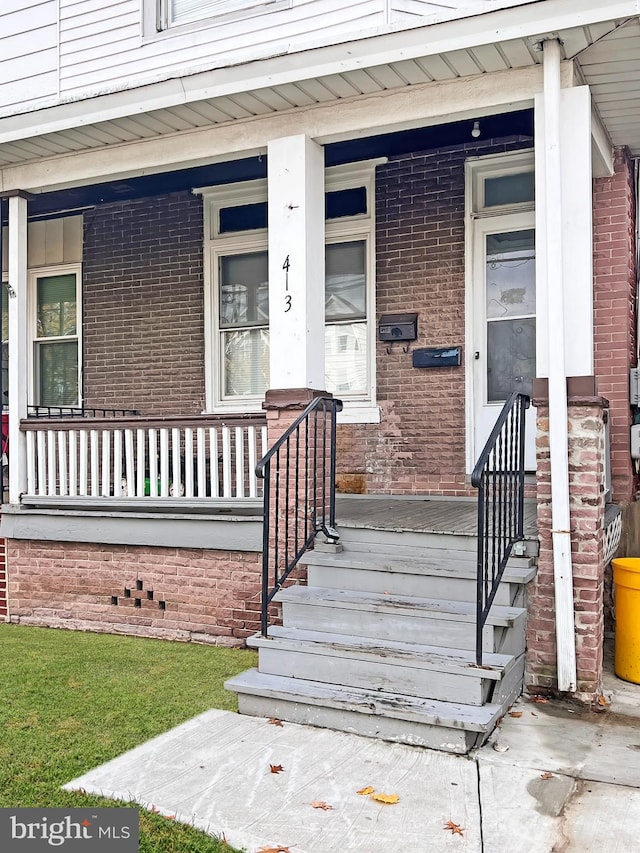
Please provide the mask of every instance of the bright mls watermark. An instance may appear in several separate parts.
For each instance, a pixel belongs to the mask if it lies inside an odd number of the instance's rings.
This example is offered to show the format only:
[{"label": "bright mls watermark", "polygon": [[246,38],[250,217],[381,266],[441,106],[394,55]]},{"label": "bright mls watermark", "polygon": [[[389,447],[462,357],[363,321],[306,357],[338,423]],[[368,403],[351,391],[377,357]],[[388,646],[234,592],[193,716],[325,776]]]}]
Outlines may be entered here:
[{"label": "bright mls watermark", "polygon": [[60,850],[67,853],[139,853],[139,811],[134,808],[78,808],[66,809],[0,808],[0,850],[10,853],[41,853],[45,851]]}]

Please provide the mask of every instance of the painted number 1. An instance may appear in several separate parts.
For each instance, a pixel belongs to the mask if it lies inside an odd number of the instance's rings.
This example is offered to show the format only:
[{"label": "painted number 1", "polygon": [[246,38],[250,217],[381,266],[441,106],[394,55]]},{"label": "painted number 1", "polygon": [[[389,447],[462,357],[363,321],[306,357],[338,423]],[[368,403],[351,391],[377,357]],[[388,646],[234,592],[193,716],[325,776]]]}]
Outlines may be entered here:
[{"label": "painted number 1", "polygon": [[292,296],[288,293],[289,287],[289,279],[290,259],[288,254],[283,264],[282,268],[285,272],[285,289],[286,293],[285,298],[285,306],[284,313],[288,313],[291,309],[292,303]]}]

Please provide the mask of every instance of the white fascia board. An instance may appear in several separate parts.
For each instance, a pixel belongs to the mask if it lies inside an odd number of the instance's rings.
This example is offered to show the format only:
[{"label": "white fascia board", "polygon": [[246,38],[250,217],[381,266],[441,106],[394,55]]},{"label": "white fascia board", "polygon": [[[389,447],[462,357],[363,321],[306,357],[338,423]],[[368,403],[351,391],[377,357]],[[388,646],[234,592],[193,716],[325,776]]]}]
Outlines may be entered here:
[{"label": "white fascia board", "polygon": [[526,5],[520,5],[425,26],[422,20],[411,26],[400,24],[397,30],[348,42],[257,59],[247,55],[234,57],[234,64],[115,92],[76,96],[73,101],[0,119],[0,144],[160,109],[248,91],[426,56],[521,38],[533,40],[576,27],[624,19],[640,15],[640,0],[622,0],[607,3],[600,0],[538,0]]},{"label": "white fascia board", "polygon": [[614,173],[614,169],[613,144],[606,129],[599,115],[596,110],[592,107],[591,118],[592,156],[592,163],[593,177],[611,177]]},{"label": "white fascia board", "polygon": [[[523,69],[481,74],[473,77],[415,85],[404,89],[379,92],[340,101],[192,130],[161,137],[71,153],[4,167],[0,172],[0,190],[5,192],[15,188],[33,192],[49,191],[92,183],[226,161],[265,153],[269,140],[302,133],[322,144],[380,133],[436,125],[444,122],[478,117],[496,112],[508,112],[532,105],[535,95],[542,90],[542,66],[532,66]],[[573,78],[571,64],[563,64],[563,86]]]}]

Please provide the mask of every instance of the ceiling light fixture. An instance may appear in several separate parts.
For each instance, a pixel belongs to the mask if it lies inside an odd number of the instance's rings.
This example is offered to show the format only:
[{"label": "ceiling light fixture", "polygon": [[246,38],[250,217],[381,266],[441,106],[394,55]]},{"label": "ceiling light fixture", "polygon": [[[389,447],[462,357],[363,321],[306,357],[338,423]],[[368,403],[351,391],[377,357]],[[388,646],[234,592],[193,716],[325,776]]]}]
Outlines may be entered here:
[{"label": "ceiling light fixture", "polygon": [[474,139],[480,137],[481,133],[479,122],[478,120],[475,120],[471,131],[471,135]]}]

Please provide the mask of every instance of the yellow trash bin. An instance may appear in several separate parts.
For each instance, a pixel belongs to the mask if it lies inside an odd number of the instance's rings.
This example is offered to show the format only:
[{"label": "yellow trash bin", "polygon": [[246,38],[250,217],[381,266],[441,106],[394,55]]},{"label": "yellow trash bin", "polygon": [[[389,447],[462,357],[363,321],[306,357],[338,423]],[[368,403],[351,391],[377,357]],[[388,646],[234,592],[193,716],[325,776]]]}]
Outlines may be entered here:
[{"label": "yellow trash bin", "polygon": [[627,681],[640,684],[640,558],[632,558],[627,557],[612,560],[615,591],[615,672],[617,676]]}]

